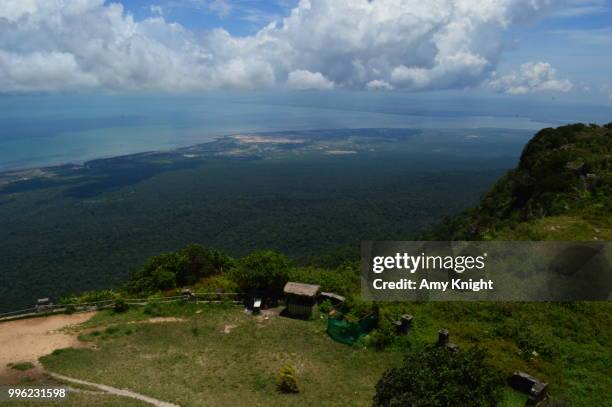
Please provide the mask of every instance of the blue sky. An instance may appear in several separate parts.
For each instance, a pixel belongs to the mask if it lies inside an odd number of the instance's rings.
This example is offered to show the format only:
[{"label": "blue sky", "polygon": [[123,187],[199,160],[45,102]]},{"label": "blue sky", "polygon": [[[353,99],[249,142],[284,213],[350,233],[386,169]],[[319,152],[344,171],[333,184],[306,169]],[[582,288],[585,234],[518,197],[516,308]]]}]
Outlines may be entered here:
[{"label": "blue sky", "polygon": [[513,98],[559,98],[598,104],[612,104],[612,3],[601,0],[386,0],[114,0],[56,0],[24,0],[0,2],[0,94],[43,92],[203,92],[229,89],[246,91],[257,90],[322,91],[347,90],[420,93],[445,91],[464,92],[471,95],[500,94]]},{"label": "blue sky", "polygon": [[127,0],[122,2],[126,9],[140,19],[147,18],[161,11],[167,20],[176,22],[192,30],[200,31],[223,27],[234,35],[240,36],[253,34],[270,22],[284,17],[297,4],[297,0],[238,0],[212,1],[190,0],[170,0],[155,2],[144,0]]}]

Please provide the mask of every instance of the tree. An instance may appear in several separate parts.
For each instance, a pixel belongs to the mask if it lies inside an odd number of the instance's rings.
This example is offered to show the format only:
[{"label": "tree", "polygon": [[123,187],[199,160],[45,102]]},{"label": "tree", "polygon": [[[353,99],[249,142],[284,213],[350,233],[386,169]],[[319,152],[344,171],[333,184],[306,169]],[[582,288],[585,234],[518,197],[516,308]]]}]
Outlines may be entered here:
[{"label": "tree", "polygon": [[401,367],[391,369],[384,373],[376,387],[376,392],[373,403],[374,407],[442,407],[446,406],[481,407],[496,406],[500,399],[500,392],[503,381],[498,373],[486,363],[486,353],[482,349],[474,348],[457,352],[453,352],[446,348],[434,346],[422,350],[415,350],[409,353]]},{"label": "tree", "polygon": [[288,280],[291,266],[291,260],[279,253],[272,251],[257,251],[239,260],[236,266],[230,275],[243,292],[256,292],[274,298],[278,298],[282,295],[282,291],[284,286]]},{"label": "tree", "polygon": [[180,286],[191,285],[204,278],[219,274],[232,268],[233,261],[230,257],[219,251],[206,248],[198,244],[192,244],[179,251],[159,255],[151,258],[135,273],[126,285],[128,291],[134,293],[149,293],[173,288]]}]

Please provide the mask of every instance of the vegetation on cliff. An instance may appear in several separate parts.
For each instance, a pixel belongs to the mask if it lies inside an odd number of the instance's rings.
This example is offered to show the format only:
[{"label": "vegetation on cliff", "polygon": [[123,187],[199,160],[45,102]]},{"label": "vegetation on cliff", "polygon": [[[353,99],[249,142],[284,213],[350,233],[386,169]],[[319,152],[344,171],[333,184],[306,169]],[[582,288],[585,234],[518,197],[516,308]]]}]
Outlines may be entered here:
[{"label": "vegetation on cliff", "polygon": [[555,129],[547,128],[538,132],[524,149],[518,166],[503,176],[486,195],[478,206],[454,217],[449,218],[429,237],[438,240],[612,240],[612,123],[603,126],[575,124],[560,127]]}]

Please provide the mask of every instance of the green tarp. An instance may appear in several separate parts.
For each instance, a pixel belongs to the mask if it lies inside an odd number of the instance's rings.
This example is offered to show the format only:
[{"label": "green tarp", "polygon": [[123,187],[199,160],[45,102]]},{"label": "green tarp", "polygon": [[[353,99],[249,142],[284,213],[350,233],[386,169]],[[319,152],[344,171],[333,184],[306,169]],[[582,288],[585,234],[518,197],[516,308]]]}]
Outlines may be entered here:
[{"label": "green tarp", "polygon": [[328,317],[327,332],[331,338],[339,342],[350,345],[360,340],[364,336],[374,329],[377,325],[378,320],[376,314],[371,314],[354,323],[348,322],[341,317]]}]

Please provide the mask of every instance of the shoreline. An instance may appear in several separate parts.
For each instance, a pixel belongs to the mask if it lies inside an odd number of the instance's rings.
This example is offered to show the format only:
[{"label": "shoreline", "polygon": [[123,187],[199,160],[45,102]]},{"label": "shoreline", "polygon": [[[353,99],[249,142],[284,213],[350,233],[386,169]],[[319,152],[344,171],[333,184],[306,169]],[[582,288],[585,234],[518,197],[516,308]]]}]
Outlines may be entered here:
[{"label": "shoreline", "polygon": [[101,156],[91,159],[60,162],[54,164],[38,166],[27,166],[8,169],[0,170],[0,186],[5,185],[2,179],[10,176],[12,177],[39,171],[43,173],[51,171],[55,169],[70,168],[79,169],[87,166],[88,164],[100,161],[122,159],[149,155],[179,153],[183,150],[189,151],[206,145],[210,145],[216,143],[243,135],[258,136],[266,135],[272,137],[280,135],[286,136],[293,134],[315,134],[323,132],[346,131],[387,130],[404,130],[413,131],[417,130],[442,131],[481,131],[500,130],[520,133],[533,132],[538,131],[524,129],[496,127],[460,128],[447,127],[431,128],[407,127],[403,128],[387,127],[365,127],[363,128],[346,128],[324,129],[300,130],[289,130],[266,132],[251,132],[221,135],[200,143],[190,144],[185,146],[154,150],[146,150],[138,152],[105,156]]}]

